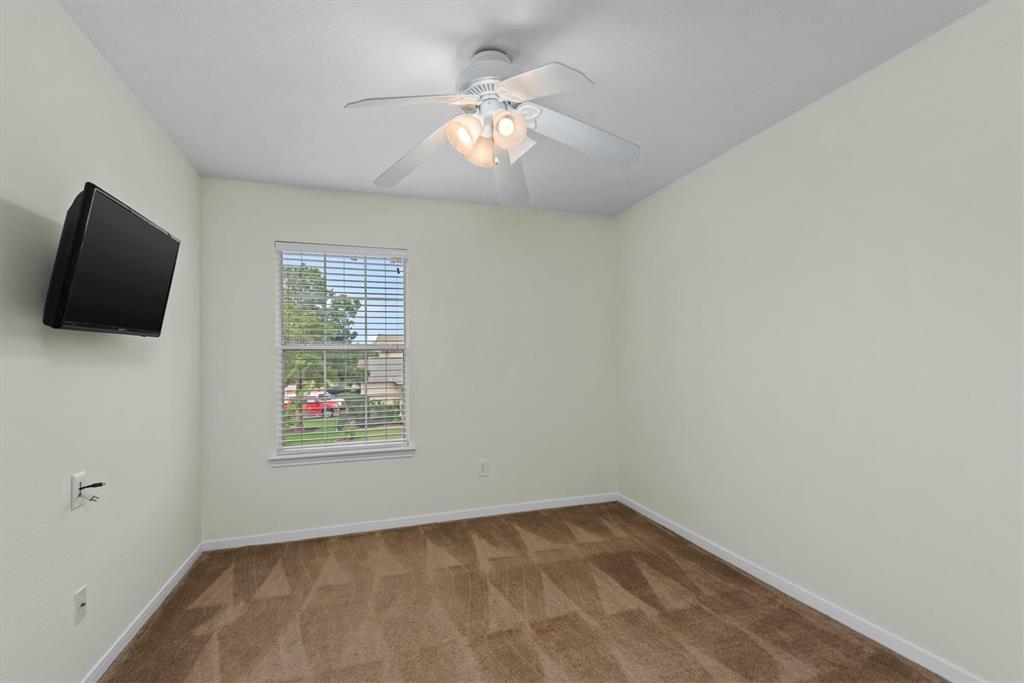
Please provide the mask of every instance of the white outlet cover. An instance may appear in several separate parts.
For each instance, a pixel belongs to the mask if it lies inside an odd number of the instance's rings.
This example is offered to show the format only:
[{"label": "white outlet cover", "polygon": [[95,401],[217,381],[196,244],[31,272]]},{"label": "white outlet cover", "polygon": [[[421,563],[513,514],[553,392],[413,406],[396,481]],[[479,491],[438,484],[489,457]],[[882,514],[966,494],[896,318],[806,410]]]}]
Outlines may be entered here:
[{"label": "white outlet cover", "polygon": [[484,478],[489,476],[489,460],[483,459],[478,461],[478,477]]},{"label": "white outlet cover", "polygon": [[86,473],[85,471],[71,475],[70,502],[70,509],[75,510],[81,507],[85,504],[85,499],[79,495],[80,485],[84,483]]},{"label": "white outlet cover", "polygon": [[75,592],[73,597],[75,602],[73,604],[74,608],[74,626],[80,624],[85,618],[87,614],[87,586],[83,586]]}]

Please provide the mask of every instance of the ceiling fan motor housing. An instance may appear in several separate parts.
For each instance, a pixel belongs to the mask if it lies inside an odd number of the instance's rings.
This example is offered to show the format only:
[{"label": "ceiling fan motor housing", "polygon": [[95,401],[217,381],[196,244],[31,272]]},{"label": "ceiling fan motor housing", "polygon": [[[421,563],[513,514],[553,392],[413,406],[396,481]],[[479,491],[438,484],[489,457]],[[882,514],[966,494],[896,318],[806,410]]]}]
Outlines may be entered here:
[{"label": "ceiling fan motor housing", "polygon": [[495,85],[508,78],[518,73],[507,54],[499,50],[491,49],[481,49],[474,54],[469,65],[460,72],[456,80],[456,92],[463,94],[469,94],[483,96],[494,93]]}]

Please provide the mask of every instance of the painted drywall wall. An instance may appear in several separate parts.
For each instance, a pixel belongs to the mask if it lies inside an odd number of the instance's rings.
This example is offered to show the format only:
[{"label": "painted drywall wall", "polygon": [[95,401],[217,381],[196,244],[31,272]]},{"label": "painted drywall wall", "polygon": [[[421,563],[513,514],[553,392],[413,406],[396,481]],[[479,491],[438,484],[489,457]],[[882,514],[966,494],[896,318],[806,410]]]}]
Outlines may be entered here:
[{"label": "painted drywall wall", "polygon": [[[0,679],[7,681],[80,681],[200,541],[199,449],[199,177],[97,50],[55,2],[0,2],[0,225],[0,511],[2,542],[0,641]],[[162,337],[150,339],[48,329],[41,322],[43,302],[65,212],[86,181],[93,181],[177,236],[182,242]],[[69,511],[70,474],[82,470],[107,484],[99,502],[74,512]],[[73,591],[88,584],[88,617],[73,627]]]},{"label": "painted drywall wall", "polygon": [[[202,197],[203,235],[203,456],[204,538],[213,539],[614,490],[614,344],[617,314],[614,296],[612,223],[608,218],[204,179]],[[276,275],[274,240],[407,249],[409,403],[416,454],[411,458],[272,468],[266,459],[274,453],[277,397],[275,335]],[[489,459],[491,476],[478,479],[476,460]]]},{"label": "painted drywall wall", "polygon": [[987,5],[618,216],[625,318],[620,355],[620,411],[628,420],[619,472],[621,492],[686,527],[970,672],[997,681],[1021,680],[1021,568],[1021,228],[1021,4],[998,1]]}]

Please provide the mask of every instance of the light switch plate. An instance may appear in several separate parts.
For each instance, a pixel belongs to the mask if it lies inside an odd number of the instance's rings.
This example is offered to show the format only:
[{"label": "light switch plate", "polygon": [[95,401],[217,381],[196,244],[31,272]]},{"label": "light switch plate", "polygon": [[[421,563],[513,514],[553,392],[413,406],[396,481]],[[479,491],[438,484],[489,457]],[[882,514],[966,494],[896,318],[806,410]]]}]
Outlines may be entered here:
[{"label": "light switch plate", "polygon": [[85,499],[79,495],[80,485],[84,483],[86,473],[85,471],[71,475],[70,506],[70,510],[75,510],[81,507],[85,504]]}]

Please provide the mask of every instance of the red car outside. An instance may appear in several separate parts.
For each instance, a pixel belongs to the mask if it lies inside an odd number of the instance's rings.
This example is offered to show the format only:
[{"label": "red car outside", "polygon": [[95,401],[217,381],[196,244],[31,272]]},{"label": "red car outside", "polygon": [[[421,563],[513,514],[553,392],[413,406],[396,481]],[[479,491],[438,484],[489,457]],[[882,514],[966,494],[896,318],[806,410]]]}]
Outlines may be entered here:
[{"label": "red car outside", "polygon": [[[336,415],[340,415],[345,408],[345,403],[343,399],[339,399],[324,391],[313,391],[308,393],[302,400],[302,408],[304,415],[317,417],[322,416],[330,417]],[[284,407],[286,412],[291,406],[294,400],[290,399],[285,402]]]}]

